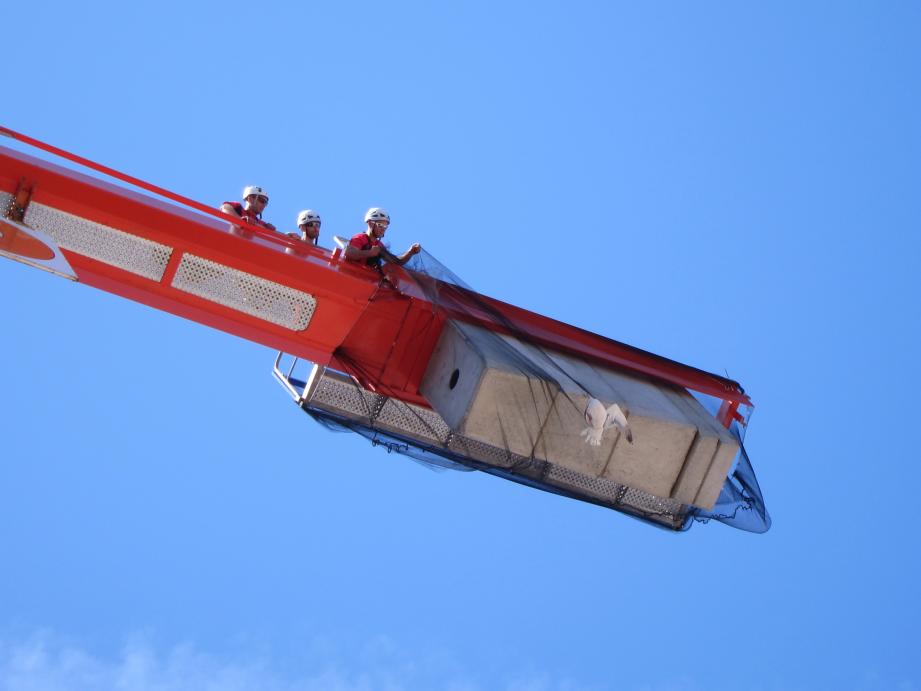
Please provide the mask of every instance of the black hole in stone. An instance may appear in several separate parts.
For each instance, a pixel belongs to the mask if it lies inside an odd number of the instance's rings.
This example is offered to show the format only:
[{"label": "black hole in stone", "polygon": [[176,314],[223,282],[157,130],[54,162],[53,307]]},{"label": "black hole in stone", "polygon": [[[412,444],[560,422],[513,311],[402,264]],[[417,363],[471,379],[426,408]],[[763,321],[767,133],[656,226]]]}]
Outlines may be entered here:
[{"label": "black hole in stone", "polygon": [[458,382],[459,374],[459,370],[455,369],[451,375],[449,382],[449,388],[453,390]]}]

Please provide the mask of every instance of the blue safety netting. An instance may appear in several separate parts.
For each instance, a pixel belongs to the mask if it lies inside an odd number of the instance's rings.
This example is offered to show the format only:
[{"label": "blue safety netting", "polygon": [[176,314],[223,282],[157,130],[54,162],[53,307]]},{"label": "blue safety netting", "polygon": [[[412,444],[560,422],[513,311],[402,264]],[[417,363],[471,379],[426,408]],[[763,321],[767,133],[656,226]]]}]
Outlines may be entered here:
[{"label": "blue safety netting", "polygon": [[[358,407],[346,412],[308,400],[304,410],[329,429],[356,432],[387,452],[403,455],[431,468],[483,472],[551,493],[609,508],[652,524],[674,530],[685,530],[695,523],[715,520],[742,530],[759,533],[767,531],[772,523],[743,441],[751,408],[741,407],[740,420],[719,434],[733,438],[738,449],[715,501],[709,509],[631,485],[628,470],[609,469],[618,446],[633,445],[629,408],[617,409],[606,417],[603,426],[592,427],[592,406],[605,413],[595,402],[612,399],[602,377],[591,377],[592,367],[573,367],[570,362],[537,343],[433,257],[423,250],[402,269],[384,263],[380,268],[381,279],[375,299],[398,299],[405,294],[423,294],[434,310],[450,310],[451,319],[464,321],[465,311],[473,322],[494,321],[494,328],[477,330],[478,346],[526,381],[531,395],[514,406],[496,406],[494,424],[502,432],[487,442],[451,427],[431,411],[390,398],[385,388],[376,387],[376,396],[354,396]],[[513,431],[521,428],[521,417],[546,415],[550,400],[555,421],[568,421],[558,439],[544,440],[524,453]],[[350,354],[347,337],[335,356],[357,380],[374,381],[375,374],[364,370],[361,359]],[[564,463],[555,447],[589,442],[594,437],[598,444],[593,448],[578,446],[576,457],[596,466],[574,468],[571,459]],[[714,415],[719,402],[697,393],[694,398],[704,415]],[[658,381],[657,385],[684,405],[691,405],[689,393]],[[582,420],[581,437],[571,420]],[[648,446],[655,441],[644,437],[637,442]],[[631,374],[639,386],[648,384]],[[426,328],[438,328],[434,322]]]}]

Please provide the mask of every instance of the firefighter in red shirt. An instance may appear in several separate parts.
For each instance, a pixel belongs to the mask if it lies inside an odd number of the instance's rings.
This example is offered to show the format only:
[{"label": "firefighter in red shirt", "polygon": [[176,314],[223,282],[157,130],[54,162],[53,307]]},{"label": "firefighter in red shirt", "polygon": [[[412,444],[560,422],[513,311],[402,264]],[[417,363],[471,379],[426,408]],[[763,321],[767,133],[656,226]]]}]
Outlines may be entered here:
[{"label": "firefighter in red shirt", "polygon": [[269,199],[268,193],[260,186],[246,186],[243,191],[243,205],[239,202],[224,202],[219,209],[228,215],[240,217],[252,224],[271,230],[275,230],[275,226],[261,219],[261,215],[268,203]]},{"label": "firefighter in red shirt", "polygon": [[391,254],[381,242],[390,222],[389,214],[383,209],[375,207],[368,210],[364,218],[367,225],[367,230],[352,237],[346,250],[345,257],[349,260],[364,263],[370,267],[379,269],[383,260],[402,265],[421,250],[421,246],[417,243],[413,244],[406,252],[399,256]]}]

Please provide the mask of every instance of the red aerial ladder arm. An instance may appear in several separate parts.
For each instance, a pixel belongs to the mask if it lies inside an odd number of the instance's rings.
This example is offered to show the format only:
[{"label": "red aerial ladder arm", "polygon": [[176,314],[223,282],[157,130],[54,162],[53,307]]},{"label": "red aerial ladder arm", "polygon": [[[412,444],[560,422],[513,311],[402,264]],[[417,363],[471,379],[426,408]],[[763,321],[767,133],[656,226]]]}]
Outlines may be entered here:
[{"label": "red aerial ladder arm", "polygon": [[[395,269],[399,291],[381,284],[377,272],[340,259],[339,254],[235,220],[212,208],[0,126],[1,133],[171,200],[167,203],[0,146],[0,191],[15,198],[30,195],[25,220],[44,219],[74,272],[78,281],[300,357],[350,372],[365,385],[413,403],[426,404],[417,390],[445,318],[473,320],[488,328],[508,331],[544,346],[720,398],[725,402],[724,423],[732,418],[737,405],[752,405],[738,383],[455,286],[439,285],[440,303],[434,306],[403,269]],[[161,257],[155,269],[126,264],[121,255],[111,256],[110,247],[126,245],[125,255],[148,262],[148,254]],[[284,307],[283,319],[272,313],[279,303]],[[221,294],[222,286],[230,286],[235,296]]]},{"label": "red aerial ladder arm", "polygon": [[[158,281],[64,246],[61,250],[80,282],[316,362],[328,363],[332,353],[364,310],[376,284],[346,265],[329,266],[329,253],[274,232],[265,237],[247,229],[248,237],[232,234],[226,221],[217,221],[0,146],[0,191],[13,194],[24,179],[32,187],[31,210],[43,207],[60,213],[61,218],[91,224],[90,233],[100,226],[166,247],[170,257]],[[179,291],[172,284],[179,264],[187,254],[315,296],[319,304],[307,330],[296,331],[187,292]]]}]

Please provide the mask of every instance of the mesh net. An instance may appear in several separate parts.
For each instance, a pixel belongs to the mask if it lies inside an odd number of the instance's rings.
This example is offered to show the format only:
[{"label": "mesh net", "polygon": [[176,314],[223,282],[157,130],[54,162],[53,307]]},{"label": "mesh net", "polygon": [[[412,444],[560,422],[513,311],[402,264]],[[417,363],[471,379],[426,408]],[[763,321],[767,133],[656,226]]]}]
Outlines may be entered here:
[{"label": "mesh net", "polygon": [[771,526],[763,497],[742,440],[751,409],[743,407],[728,430],[713,417],[721,401],[676,386],[547,348],[424,250],[402,268],[383,264],[381,282],[371,302],[423,298],[420,302],[430,306],[433,318],[400,325],[413,331],[413,338],[437,340],[419,390],[432,408],[402,401],[381,382],[391,354],[371,365],[361,350],[362,334],[346,338],[335,354],[337,365],[350,376],[327,370],[304,405],[306,412],[329,429],[354,431],[388,452],[402,454],[434,470],[480,471],[548,492],[610,508],[660,527],[684,531],[694,522],[716,520],[745,531],[764,532]]}]

